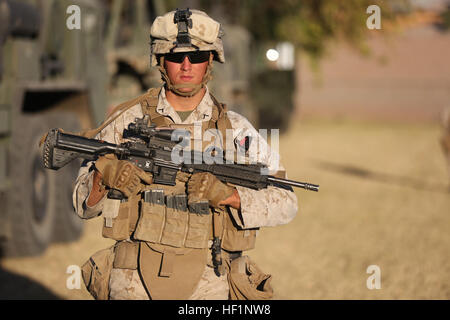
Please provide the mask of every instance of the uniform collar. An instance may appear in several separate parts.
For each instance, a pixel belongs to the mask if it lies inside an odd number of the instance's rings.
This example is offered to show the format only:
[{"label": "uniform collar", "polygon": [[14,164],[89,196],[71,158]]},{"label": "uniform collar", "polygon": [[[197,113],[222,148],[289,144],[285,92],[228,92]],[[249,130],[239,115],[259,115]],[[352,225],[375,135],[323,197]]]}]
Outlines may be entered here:
[{"label": "uniform collar", "polygon": [[206,90],[204,95],[198,106],[193,111],[186,120],[182,122],[178,114],[169,102],[166,97],[165,89],[163,86],[159,95],[158,102],[156,109],[156,113],[166,116],[171,117],[174,123],[181,124],[181,123],[185,124],[199,122],[208,121],[211,119],[214,102],[211,98],[208,87],[206,85]]}]

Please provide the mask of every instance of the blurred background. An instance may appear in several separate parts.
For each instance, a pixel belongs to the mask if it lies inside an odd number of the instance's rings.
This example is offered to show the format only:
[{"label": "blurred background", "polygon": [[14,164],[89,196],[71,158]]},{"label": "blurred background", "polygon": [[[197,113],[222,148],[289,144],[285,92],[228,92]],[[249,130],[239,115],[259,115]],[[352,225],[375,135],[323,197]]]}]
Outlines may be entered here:
[{"label": "blurred background", "polygon": [[[280,129],[280,158],[291,179],[320,184],[320,193],[295,190],[299,203],[299,215],[288,225],[261,229],[255,249],[248,253],[263,271],[272,274],[275,299],[450,299],[450,62],[450,0],[346,0],[252,0],[196,1],[128,0],[0,0],[0,299],[92,299],[82,283],[78,289],[71,266],[81,266],[93,253],[110,245],[113,241],[101,237],[102,218],[83,221],[76,216],[71,207],[72,186],[79,164],[74,163],[57,172],[42,169],[38,140],[49,128],[58,127],[70,131],[96,127],[112,107],[160,84],[159,72],[149,68],[149,29],[155,17],[176,8],[190,7],[203,10],[223,24],[226,64],[214,66],[213,80],[209,85],[216,97],[230,108],[246,116],[257,128]],[[369,286],[373,275],[370,266],[378,266],[380,288]]]}]

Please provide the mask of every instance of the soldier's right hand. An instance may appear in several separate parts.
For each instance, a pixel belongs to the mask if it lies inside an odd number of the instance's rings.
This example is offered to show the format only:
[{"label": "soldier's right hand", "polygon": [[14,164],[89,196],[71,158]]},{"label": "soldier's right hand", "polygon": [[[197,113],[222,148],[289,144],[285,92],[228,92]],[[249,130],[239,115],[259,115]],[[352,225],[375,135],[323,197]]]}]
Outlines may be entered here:
[{"label": "soldier's right hand", "polygon": [[137,194],[141,189],[142,185],[142,181],[150,185],[153,182],[152,175],[139,168],[130,162],[125,160],[118,160],[116,156],[112,154],[107,154],[107,155],[99,157],[95,164],[95,168],[101,175],[103,184],[110,188],[119,190],[127,197]]}]

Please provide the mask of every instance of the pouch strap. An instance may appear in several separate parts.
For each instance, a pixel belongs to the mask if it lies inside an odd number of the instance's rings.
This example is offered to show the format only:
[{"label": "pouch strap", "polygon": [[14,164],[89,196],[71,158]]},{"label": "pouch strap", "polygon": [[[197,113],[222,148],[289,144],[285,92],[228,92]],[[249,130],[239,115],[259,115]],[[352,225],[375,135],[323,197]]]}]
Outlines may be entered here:
[{"label": "pouch strap", "polygon": [[143,98],[140,102],[142,109],[142,113],[149,115],[150,122],[155,124],[158,127],[164,126],[162,127],[168,126],[174,122],[164,115],[158,113],[156,110],[158,102],[158,99],[161,88],[154,88],[149,90],[147,95],[143,96]]},{"label": "pouch strap", "polygon": [[222,135],[222,143],[223,141],[222,149],[225,150],[227,146],[226,137],[226,129],[232,129],[231,121],[229,119],[227,115],[227,108],[226,104],[220,103],[211,93],[210,95],[216,108],[213,112],[210,122],[209,128],[211,129],[213,128],[218,130]]},{"label": "pouch strap", "polygon": [[96,136],[100,132],[125,112],[137,104],[141,104],[145,100],[149,100],[153,101],[156,95],[156,102],[158,96],[161,89],[159,88],[151,88],[143,95],[129,101],[123,103],[117,106],[111,111],[110,115],[98,128],[84,131],[78,134],[88,138],[92,138]]},{"label": "pouch strap", "polygon": [[169,277],[173,274],[173,270],[175,254],[174,252],[166,251],[165,251],[162,256],[160,272],[159,271],[159,276],[162,277]]}]

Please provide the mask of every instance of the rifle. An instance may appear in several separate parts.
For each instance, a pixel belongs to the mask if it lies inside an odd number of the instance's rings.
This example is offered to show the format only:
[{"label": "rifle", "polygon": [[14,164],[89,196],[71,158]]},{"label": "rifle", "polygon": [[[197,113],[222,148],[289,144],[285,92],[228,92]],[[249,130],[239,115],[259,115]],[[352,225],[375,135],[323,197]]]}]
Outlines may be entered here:
[{"label": "rifle", "polygon": [[290,180],[262,174],[263,170],[268,170],[264,164],[240,164],[223,160],[218,163],[208,163],[204,162],[196,163],[195,159],[201,159],[202,153],[198,151],[186,152],[183,159],[188,160],[178,163],[172,160],[172,154],[184,138],[173,134],[176,129],[159,129],[152,125],[148,126],[148,115],[141,119],[137,118],[135,123],[130,123],[123,133],[124,138],[129,138],[129,141],[117,145],[96,139],[91,139],[78,135],[66,133],[59,129],[51,129],[45,138],[43,150],[43,163],[45,168],[58,170],[77,158],[88,160],[95,160],[100,156],[107,154],[115,154],[119,160],[128,160],[147,172],[152,173],[154,183],[172,186],[176,184],[176,173],[180,171],[193,174],[199,172],[209,172],[216,176],[220,181],[257,190],[268,187],[269,185],[286,189],[292,191],[292,186],[318,192],[318,185]]}]

